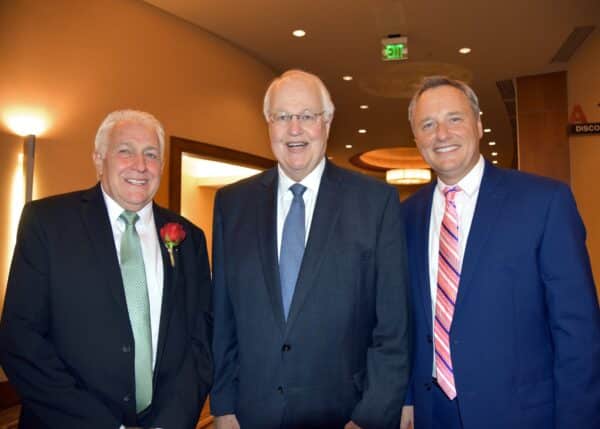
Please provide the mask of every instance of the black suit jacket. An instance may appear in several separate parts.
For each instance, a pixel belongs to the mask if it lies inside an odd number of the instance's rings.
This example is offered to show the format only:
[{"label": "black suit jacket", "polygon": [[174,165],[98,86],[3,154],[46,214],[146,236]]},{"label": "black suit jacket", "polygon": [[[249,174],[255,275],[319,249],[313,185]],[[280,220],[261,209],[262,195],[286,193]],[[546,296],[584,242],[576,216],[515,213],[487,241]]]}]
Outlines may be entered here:
[{"label": "black suit jacket", "polygon": [[91,189],[27,203],[23,211],[8,283],[5,305],[0,328],[0,363],[22,398],[21,428],[118,428],[120,424],[172,428],[193,428],[211,383],[212,362],[209,349],[212,324],[210,313],[211,287],[205,240],[202,231],[183,218],[155,205],[153,209],[157,230],[167,222],[179,222],[188,235],[175,251],[175,268],[171,266],[165,247],[161,245],[164,268],[163,298],[153,384],[154,392],[151,408],[139,419],[135,412],[134,347],[115,244],[100,184]]},{"label": "black suit jacket", "polygon": [[217,194],[215,205],[214,248],[214,294],[215,332],[213,345],[215,365],[215,386],[211,393],[211,406],[214,415],[235,413],[243,429],[298,428],[340,428],[351,419],[364,428],[397,428],[408,377],[409,355],[405,236],[398,195],[395,189],[371,178],[347,171],[327,163],[321,182],[300,273],[287,322],[284,318],[279,279],[276,235],[278,174],[275,168],[253,178],[222,189]]}]

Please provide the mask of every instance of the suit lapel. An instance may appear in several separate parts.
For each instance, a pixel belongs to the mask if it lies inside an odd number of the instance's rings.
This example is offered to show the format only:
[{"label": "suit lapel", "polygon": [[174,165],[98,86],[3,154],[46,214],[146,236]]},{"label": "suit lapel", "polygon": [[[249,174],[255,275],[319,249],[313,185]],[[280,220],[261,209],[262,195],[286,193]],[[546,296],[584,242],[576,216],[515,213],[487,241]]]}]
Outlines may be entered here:
[{"label": "suit lapel", "polygon": [[[171,318],[171,313],[173,309],[175,297],[175,292],[178,286],[180,258],[179,257],[179,250],[176,246],[174,250],[175,267],[171,266],[170,258],[166,246],[164,245],[160,236],[160,229],[170,220],[166,218],[163,210],[155,204],[153,204],[153,211],[163,266],[163,290],[158,341],[155,367],[159,368],[160,361],[165,348],[165,344],[168,331],[168,325]],[[159,372],[155,370],[155,376]]]},{"label": "suit lapel", "polygon": [[309,235],[291,305],[286,328],[287,333],[294,322],[309,292],[315,283],[315,279],[325,255],[328,253],[326,249],[335,228],[336,223],[340,213],[340,206],[339,201],[343,200],[343,189],[338,178],[336,167],[327,162],[321,181],[310,228]]},{"label": "suit lapel", "polygon": [[455,311],[455,317],[459,319],[461,312],[459,309],[464,301],[471,288],[471,282],[474,273],[478,268],[479,260],[481,256],[485,251],[485,245],[488,240],[494,224],[493,219],[497,217],[501,210],[502,203],[507,194],[506,189],[501,186],[501,182],[502,174],[500,170],[492,166],[490,163],[486,162],[475,210],[463,259],[460,282]]},{"label": "suit lapel", "polygon": [[258,192],[257,211],[257,227],[259,251],[266,286],[275,320],[283,334],[285,323],[278,267],[277,246],[277,187],[278,183],[277,176],[277,169],[275,168],[265,173],[260,184],[265,188]]},{"label": "suit lapel", "polygon": [[[429,230],[432,208],[433,194],[436,188],[436,182],[434,182],[427,187],[424,195],[419,202],[416,210],[415,223],[416,228],[414,244],[415,248],[417,268],[417,272],[410,275],[416,275],[418,280],[418,285],[421,295],[427,322],[431,331],[432,329],[432,308],[430,279],[429,254]],[[427,214],[423,216],[419,216],[420,213]]]},{"label": "suit lapel", "polygon": [[88,234],[88,241],[94,252],[99,270],[106,278],[107,286],[114,298],[119,308],[123,311],[122,314],[128,315],[128,313],[122,280],[114,238],[107,210],[99,183],[97,185],[84,193],[82,197],[82,217],[84,226]]}]

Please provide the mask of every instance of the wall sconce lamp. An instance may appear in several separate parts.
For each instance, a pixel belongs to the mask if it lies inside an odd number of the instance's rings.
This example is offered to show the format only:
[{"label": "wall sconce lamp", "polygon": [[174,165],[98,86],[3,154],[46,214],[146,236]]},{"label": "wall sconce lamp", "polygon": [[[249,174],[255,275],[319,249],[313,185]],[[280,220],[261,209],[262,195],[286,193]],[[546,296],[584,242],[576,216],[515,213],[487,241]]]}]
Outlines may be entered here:
[{"label": "wall sconce lamp", "polygon": [[6,120],[9,127],[17,134],[24,137],[23,150],[23,173],[25,180],[25,202],[31,201],[32,197],[34,170],[36,135],[39,135],[47,129],[47,123],[40,115],[18,114],[7,115]]}]

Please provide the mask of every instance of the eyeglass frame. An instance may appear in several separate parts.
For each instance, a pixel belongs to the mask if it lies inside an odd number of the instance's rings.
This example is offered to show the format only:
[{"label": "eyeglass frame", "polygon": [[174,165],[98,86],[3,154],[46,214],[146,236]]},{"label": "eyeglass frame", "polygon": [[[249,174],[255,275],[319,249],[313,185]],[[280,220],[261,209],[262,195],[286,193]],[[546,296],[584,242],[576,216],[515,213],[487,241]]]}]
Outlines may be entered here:
[{"label": "eyeglass frame", "polygon": [[[269,123],[281,126],[290,124],[294,118],[303,126],[307,126],[311,125],[316,124],[318,118],[323,117],[330,114],[326,110],[316,113],[308,111],[302,112],[304,113],[293,114],[286,112],[277,112],[269,114],[268,119]],[[285,119],[281,118],[277,119],[275,115],[285,115],[290,119]],[[302,116],[310,116],[310,118],[302,118]]]}]

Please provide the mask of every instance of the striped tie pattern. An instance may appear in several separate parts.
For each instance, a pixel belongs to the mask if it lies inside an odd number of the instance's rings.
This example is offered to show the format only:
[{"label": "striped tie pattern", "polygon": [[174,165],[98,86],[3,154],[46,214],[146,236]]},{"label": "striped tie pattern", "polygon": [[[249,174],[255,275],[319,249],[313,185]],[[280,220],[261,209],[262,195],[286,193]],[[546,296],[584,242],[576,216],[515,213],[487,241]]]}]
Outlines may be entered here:
[{"label": "striped tie pattern", "polygon": [[458,220],[455,199],[456,193],[460,191],[459,186],[444,189],[445,201],[445,209],[440,232],[437,284],[437,291],[434,327],[435,361],[437,380],[439,386],[452,401],[457,395],[454,378],[449,339],[460,277],[460,262],[458,236]]}]

